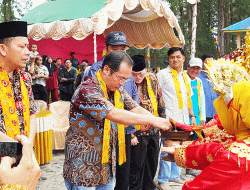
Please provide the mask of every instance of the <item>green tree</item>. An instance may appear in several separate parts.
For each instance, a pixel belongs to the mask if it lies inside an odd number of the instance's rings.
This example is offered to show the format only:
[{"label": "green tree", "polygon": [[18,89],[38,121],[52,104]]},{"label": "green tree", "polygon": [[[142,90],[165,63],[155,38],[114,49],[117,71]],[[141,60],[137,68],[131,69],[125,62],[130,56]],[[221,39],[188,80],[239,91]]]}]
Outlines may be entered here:
[{"label": "green tree", "polygon": [[1,19],[0,17],[0,22],[4,22],[16,20],[20,20],[18,19],[23,16],[30,8],[32,5],[32,4],[31,0],[24,0],[20,1],[14,0],[3,0],[1,4],[0,5],[0,13]]}]

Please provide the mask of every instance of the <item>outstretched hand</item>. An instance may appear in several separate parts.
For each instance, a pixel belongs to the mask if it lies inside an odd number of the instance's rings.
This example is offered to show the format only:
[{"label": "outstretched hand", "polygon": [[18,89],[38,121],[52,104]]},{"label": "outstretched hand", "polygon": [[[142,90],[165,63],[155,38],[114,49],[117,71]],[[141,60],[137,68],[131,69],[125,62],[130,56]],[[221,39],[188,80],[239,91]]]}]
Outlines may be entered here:
[{"label": "outstretched hand", "polygon": [[161,152],[169,153],[170,154],[174,154],[175,152],[175,148],[177,147],[162,147],[161,150]]},{"label": "outstretched hand", "polygon": [[160,129],[162,129],[164,131],[171,129],[172,126],[169,120],[169,119],[162,118],[160,117],[156,117],[156,119],[154,119],[153,123],[153,127]]},{"label": "outstretched hand", "polygon": [[0,185],[13,184],[21,185],[22,186],[30,190],[32,190],[36,188],[39,179],[41,174],[41,171],[39,166],[35,158],[33,151],[33,144],[27,137],[22,135],[17,135],[16,138],[19,142],[21,142],[23,146],[22,151],[22,157],[18,166],[16,167],[11,168],[14,163],[13,159],[7,156],[2,158],[0,165]]}]

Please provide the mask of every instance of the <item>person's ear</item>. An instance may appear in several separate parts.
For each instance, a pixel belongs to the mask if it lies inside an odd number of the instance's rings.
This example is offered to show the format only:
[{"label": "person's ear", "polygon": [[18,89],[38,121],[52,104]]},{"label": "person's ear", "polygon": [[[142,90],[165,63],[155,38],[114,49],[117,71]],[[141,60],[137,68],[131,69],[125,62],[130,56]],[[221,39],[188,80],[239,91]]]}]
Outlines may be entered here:
[{"label": "person's ear", "polygon": [[106,65],[105,65],[102,71],[105,75],[110,75],[111,73],[111,69]]},{"label": "person's ear", "polygon": [[0,44],[0,54],[5,57],[7,54],[7,46],[4,44]]}]

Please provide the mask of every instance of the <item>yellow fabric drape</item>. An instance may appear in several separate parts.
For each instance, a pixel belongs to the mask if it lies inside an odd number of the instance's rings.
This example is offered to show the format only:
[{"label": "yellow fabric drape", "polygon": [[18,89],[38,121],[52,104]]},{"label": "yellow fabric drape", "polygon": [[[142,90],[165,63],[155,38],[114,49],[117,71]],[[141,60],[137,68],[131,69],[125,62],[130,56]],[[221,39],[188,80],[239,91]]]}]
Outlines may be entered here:
[{"label": "yellow fabric drape", "polygon": [[202,121],[201,112],[201,84],[199,80],[197,80],[197,87],[198,95],[198,99],[199,113],[200,121]]},{"label": "yellow fabric drape", "polygon": [[[0,99],[4,117],[4,120],[6,128],[6,134],[10,137],[14,139],[15,135],[20,135],[20,129],[18,115],[17,117],[17,112],[15,102],[12,91],[11,86],[7,72],[2,66],[2,64],[0,64]],[[20,77],[21,88],[22,102],[23,109],[24,125],[25,135],[29,136],[30,122],[30,112],[29,103],[28,92],[23,80],[21,76]]]},{"label": "yellow fabric drape", "polygon": [[236,83],[233,87],[233,99],[229,105],[227,106],[222,96],[218,98],[214,101],[214,105],[217,113],[224,129],[231,135],[236,136],[237,141],[238,140],[242,140],[248,138],[250,133],[250,116],[249,118],[250,110],[250,106],[249,102],[250,98],[250,82],[238,82],[240,83]]},{"label": "yellow fabric drape", "polygon": [[[175,86],[177,97],[178,97],[179,109],[183,109],[183,101],[181,89],[179,80],[178,79],[177,71],[175,69],[171,68],[171,73]],[[191,88],[189,82],[188,83],[188,78],[186,74],[182,69],[181,71],[183,72],[184,76],[184,80],[186,87],[187,91],[188,103],[188,108],[191,108],[192,104],[191,97]]]},{"label": "yellow fabric drape", "polygon": [[[102,156],[102,163],[108,163],[109,159],[109,149],[110,133],[111,123],[110,125],[110,120],[106,119],[105,118],[104,127],[103,143]],[[120,165],[127,161],[126,160],[125,141],[125,132],[124,125],[120,124],[117,124],[118,131],[118,135],[119,155],[119,165]],[[124,101],[119,91],[117,89],[114,93],[115,107],[119,109],[124,109]],[[96,74],[98,82],[100,86],[100,87],[103,91],[106,99],[108,99],[107,89],[106,84],[103,80],[100,74],[100,72],[99,70]]]},{"label": "yellow fabric drape", "polygon": [[35,154],[38,164],[45,164],[49,162],[53,159],[52,149],[53,129],[52,118],[52,114],[50,111],[46,110],[41,110],[36,116],[37,126],[38,130],[35,137],[34,144],[35,150]]},{"label": "yellow fabric drape", "polygon": [[[152,88],[151,82],[147,74],[146,73],[145,78],[147,82],[147,88],[150,100],[151,103],[153,108],[153,112],[154,116],[158,117],[158,106],[157,102],[156,97]],[[140,130],[141,126],[139,125],[135,125],[136,130]]]}]

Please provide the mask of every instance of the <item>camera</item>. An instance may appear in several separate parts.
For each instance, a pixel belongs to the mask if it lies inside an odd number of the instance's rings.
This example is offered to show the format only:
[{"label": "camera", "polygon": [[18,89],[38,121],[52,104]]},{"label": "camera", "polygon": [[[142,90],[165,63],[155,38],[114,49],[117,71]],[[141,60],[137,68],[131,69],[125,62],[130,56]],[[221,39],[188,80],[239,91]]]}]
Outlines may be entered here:
[{"label": "camera", "polygon": [[22,154],[22,144],[18,142],[6,141],[0,141],[0,158],[5,157],[3,156],[8,156],[13,158],[15,162],[14,161],[14,166],[17,166],[19,164]]}]

